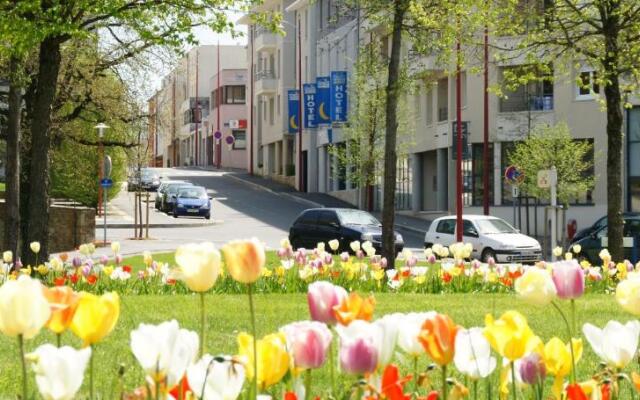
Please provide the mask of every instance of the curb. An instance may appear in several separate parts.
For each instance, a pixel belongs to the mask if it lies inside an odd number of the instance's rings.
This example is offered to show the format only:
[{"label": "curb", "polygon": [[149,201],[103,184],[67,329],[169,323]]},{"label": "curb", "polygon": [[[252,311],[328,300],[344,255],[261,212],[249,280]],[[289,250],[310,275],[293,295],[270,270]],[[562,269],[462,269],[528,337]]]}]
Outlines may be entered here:
[{"label": "curb", "polygon": [[[181,228],[200,227],[204,227],[209,226],[218,225],[224,222],[219,220],[203,223],[174,223],[176,224],[167,223],[149,224],[149,229],[156,228]],[[134,229],[134,223],[121,223],[111,224],[107,223],[107,229]],[[96,224],[96,229],[104,229],[104,224]]]},{"label": "curb", "polygon": [[253,187],[257,189],[262,190],[269,192],[273,194],[279,194],[279,192],[277,192],[273,191],[273,190],[261,185],[238,177],[232,174],[225,174],[224,176],[232,179],[236,181]]}]

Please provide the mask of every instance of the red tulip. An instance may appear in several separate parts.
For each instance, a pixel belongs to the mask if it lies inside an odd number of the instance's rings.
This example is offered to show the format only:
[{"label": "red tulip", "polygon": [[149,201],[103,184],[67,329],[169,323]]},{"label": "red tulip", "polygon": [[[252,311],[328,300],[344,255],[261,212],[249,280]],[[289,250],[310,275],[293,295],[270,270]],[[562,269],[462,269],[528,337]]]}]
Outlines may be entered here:
[{"label": "red tulip", "polygon": [[409,400],[412,396],[404,394],[403,388],[404,384],[412,379],[411,374],[403,378],[400,378],[397,365],[391,364],[385,368],[382,379],[382,393],[386,399],[393,400]]},{"label": "red tulip", "polygon": [[588,398],[579,384],[575,383],[571,384],[567,387],[567,400],[589,400]]}]

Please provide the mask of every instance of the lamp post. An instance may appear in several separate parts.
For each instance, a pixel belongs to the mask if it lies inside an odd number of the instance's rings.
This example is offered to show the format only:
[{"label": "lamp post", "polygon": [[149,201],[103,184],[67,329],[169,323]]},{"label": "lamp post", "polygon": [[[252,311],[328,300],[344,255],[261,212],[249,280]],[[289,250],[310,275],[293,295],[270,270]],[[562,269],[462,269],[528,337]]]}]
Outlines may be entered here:
[{"label": "lamp post", "polygon": [[100,216],[102,212],[102,187],[100,182],[104,177],[104,151],[103,144],[104,130],[108,128],[108,126],[102,122],[97,125],[94,128],[98,130],[98,144],[99,174],[98,199],[98,216]]}]

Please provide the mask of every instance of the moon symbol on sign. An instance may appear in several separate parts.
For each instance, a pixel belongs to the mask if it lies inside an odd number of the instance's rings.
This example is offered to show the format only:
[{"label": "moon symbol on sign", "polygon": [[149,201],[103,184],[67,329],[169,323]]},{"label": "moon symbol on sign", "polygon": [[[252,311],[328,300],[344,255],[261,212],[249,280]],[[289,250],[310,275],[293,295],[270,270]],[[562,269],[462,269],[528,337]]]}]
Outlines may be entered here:
[{"label": "moon symbol on sign", "polygon": [[296,123],[295,122],[295,115],[294,115],[290,117],[290,127],[293,129],[298,129],[298,127]]},{"label": "moon symbol on sign", "polygon": [[331,118],[325,112],[324,108],[325,102],[321,103],[318,110],[320,117],[324,120],[328,120]]}]

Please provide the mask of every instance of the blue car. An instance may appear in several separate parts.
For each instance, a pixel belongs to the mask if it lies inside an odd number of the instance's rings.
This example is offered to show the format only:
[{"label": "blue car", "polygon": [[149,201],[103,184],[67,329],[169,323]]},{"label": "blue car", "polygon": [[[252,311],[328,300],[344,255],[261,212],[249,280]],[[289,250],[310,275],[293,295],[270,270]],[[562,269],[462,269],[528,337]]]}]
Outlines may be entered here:
[{"label": "blue car", "polygon": [[184,187],[179,190],[175,198],[173,212],[174,219],[180,216],[201,216],[209,220],[211,216],[211,199],[204,188],[199,186],[192,186],[190,187]]}]

